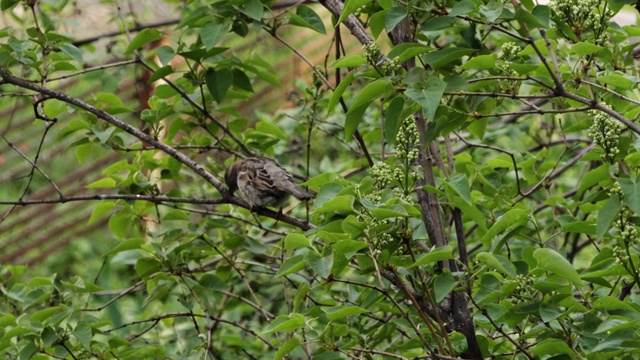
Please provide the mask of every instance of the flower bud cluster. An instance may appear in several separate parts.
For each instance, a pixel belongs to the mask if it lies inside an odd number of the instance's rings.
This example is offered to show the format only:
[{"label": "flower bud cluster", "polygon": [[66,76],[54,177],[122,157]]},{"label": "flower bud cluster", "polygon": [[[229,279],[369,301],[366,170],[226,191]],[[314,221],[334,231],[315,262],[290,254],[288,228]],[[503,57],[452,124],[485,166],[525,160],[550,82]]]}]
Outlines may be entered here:
[{"label": "flower bud cluster", "polygon": [[395,73],[400,70],[401,67],[400,62],[398,57],[394,57],[393,59],[389,59],[385,62],[382,65],[382,73],[387,75],[391,75]]},{"label": "flower bud cluster", "polygon": [[588,113],[592,119],[592,124],[588,130],[588,134],[594,141],[598,145],[605,151],[603,158],[607,162],[612,163],[619,152],[618,146],[619,140],[619,136],[623,128],[618,122],[602,112],[594,110],[590,110]]},{"label": "flower bud cluster", "polygon": [[628,207],[624,206],[622,211],[619,213],[617,221],[615,223],[615,227],[617,228],[618,232],[622,239],[624,246],[630,246],[638,244],[638,232],[636,227],[633,221],[634,214]]},{"label": "flower bud cluster", "polygon": [[526,275],[520,274],[516,276],[516,280],[517,284],[516,291],[520,292],[524,292],[529,290],[529,289],[533,287],[534,283],[533,278],[531,275]]},{"label": "flower bud cluster", "polygon": [[396,144],[395,149],[399,158],[407,160],[407,163],[413,163],[418,157],[419,153],[416,147],[419,142],[419,136],[415,122],[414,116],[409,116],[404,121],[396,136],[395,141]]},{"label": "flower bud cluster", "polygon": [[501,51],[498,56],[499,59],[502,59],[507,61],[511,60],[515,58],[520,54],[521,48],[514,42],[505,42],[501,47]]},{"label": "flower bud cluster", "polygon": [[551,0],[550,6],[559,17],[573,27],[574,32],[580,33],[587,29],[591,29],[596,33],[601,33],[603,29],[607,26],[608,21],[614,16],[613,12],[604,4],[602,0]]},{"label": "flower bud cluster", "polygon": [[615,181],[608,190],[607,192],[609,196],[614,196],[616,195],[620,197],[622,196],[622,190],[618,181]]},{"label": "flower bud cluster", "polygon": [[404,193],[406,192],[402,189],[397,187],[393,189],[394,195],[397,198],[408,204],[414,204],[415,202],[413,198],[410,194]]},{"label": "flower bud cluster", "polygon": [[382,189],[389,185],[393,178],[392,173],[390,166],[383,162],[378,162],[372,166],[371,171],[370,169],[371,176],[375,186],[380,189]]},{"label": "flower bud cluster", "polygon": [[369,44],[363,45],[363,50],[364,56],[368,63],[372,65],[377,66],[382,58],[383,56],[381,52],[380,48],[378,44],[372,43],[374,44]]},{"label": "flower bud cluster", "polygon": [[615,246],[614,248],[613,246],[613,255],[616,259],[616,263],[623,264],[625,264],[629,262],[629,257],[627,253],[624,249],[619,246]]}]

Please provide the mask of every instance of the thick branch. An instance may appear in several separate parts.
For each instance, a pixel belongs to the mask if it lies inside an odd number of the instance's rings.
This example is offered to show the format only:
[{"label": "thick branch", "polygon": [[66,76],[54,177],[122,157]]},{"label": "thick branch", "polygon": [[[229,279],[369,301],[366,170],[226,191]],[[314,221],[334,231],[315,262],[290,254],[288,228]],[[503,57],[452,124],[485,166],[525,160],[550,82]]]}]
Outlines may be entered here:
[{"label": "thick branch", "polygon": [[[357,18],[352,14],[351,14],[342,22],[358,40],[361,44],[366,45],[374,44],[374,40],[368,34],[363,26]],[[319,2],[326,8],[335,16],[339,18],[342,12],[344,7],[343,3],[339,0],[320,0]]]},{"label": "thick branch", "polygon": [[5,68],[0,66],[0,75],[3,83],[11,84],[24,89],[28,89],[41,94],[49,98],[54,98],[82,109],[126,132],[138,139],[147,143],[162,151],[184,164],[211,184],[226,198],[232,197],[231,195],[221,182],[213,175],[207,171],[199,164],[180,152],[168,145],[132,126],[120,120],[103,110],[95,107],[61,92],[39,86],[23,79],[12,76]]},{"label": "thick branch", "polygon": [[[12,76],[5,68],[0,66],[0,75],[3,84],[11,84],[21,88],[31,90],[40,94],[48,98],[54,98],[82,109],[126,132],[138,139],[164,152],[188,167],[216,188],[221,193],[223,201],[249,209],[248,204],[241,199],[232,196],[220,180],[206,170],[199,164],[174,148],[145,133],[134,127],[120,120],[103,110],[94,107],[82,101],[61,92],[36,85],[26,80]],[[287,216],[266,208],[252,209],[258,214],[273,218],[290,224],[305,230],[307,230],[314,226],[309,223]],[[61,202],[58,198],[56,202]],[[20,205],[27,205],[25,204],[17,203]]]}]

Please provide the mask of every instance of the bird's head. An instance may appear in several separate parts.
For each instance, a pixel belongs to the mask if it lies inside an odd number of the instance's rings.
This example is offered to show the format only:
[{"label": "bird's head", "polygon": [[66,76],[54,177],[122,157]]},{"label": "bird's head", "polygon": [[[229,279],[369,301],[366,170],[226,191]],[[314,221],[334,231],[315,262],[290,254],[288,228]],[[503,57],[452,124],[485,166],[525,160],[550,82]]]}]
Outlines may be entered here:
[{"label": "bird's head", "polygon": [[227,185],[231,194],[232,194],[238,189],[237,180],[240,164],[241,166],[241,161],[237,161],[239,162],[235,162],[228,167],[225,173],[224,178],[225,182]]}]

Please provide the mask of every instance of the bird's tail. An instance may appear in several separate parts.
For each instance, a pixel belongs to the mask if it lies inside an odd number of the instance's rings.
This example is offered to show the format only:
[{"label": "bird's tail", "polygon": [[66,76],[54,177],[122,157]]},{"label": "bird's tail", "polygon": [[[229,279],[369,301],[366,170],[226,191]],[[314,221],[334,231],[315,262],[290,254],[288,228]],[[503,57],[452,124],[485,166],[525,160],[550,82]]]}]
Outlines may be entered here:
[{"label": "bird's tail", "polygon": [[306,190],[301,188],[301,187],[291,184],[294,185],[290,187],[289,192],[295,197],[299,200],[306,200],[310,199],[315,198],[316,194],[315,192],[311,190]]}]

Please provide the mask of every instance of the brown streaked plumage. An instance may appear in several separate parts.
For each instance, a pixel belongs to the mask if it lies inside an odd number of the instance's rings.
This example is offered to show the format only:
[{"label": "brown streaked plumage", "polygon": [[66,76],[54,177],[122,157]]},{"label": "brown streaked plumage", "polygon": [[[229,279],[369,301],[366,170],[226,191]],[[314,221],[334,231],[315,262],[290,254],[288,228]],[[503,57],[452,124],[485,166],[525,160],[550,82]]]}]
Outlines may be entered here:
[{"label": "brown streaked plumage", "polygon": [[241,196],[248,202],[251,207],[279,206],[291,195],[300,200],[307,200],[315,197],[315,193],[304,189],[295,184],[292,175],[274,160],[266,157],[252,157],[232,163],[225,172],[225,181],[231,193],[234,193],[237,189]]}]

